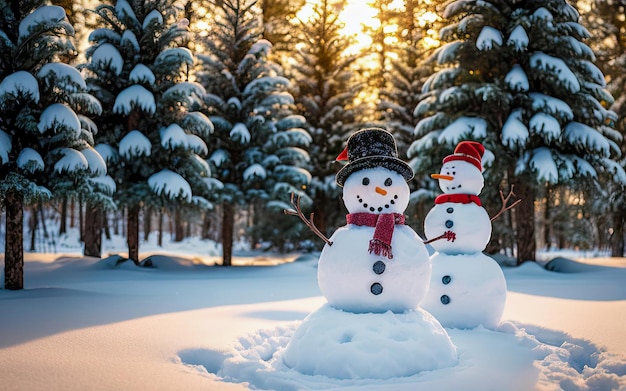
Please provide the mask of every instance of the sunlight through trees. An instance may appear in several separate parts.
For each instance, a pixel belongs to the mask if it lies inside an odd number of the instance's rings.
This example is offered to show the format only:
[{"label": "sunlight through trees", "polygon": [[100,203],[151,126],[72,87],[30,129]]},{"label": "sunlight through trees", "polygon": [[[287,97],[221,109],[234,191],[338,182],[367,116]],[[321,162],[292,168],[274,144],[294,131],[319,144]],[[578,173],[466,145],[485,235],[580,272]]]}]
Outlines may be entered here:
[{"label": "sunlight through trees", "polygon": [[[500,187],[514,184],[527,203],[507,213],[496,225],[488,250],[514,257],[531,257],[535,248],[561,246],[610,249],[613,255],[624,255],[626,212],[624,160],[626,125],[626,0],[552,0],[548,2],[409,0],[173,0],[155,2],[138,0],[56,0],[52,8],[66,13],[51,23],[29,16],[47,1],[31,1],[6,3],[0,14],[0,46],[7,55],[0,59],[0,124],[0,200],[13,223],[16,196],[37,222],[37,207],[56,209],[64,222],[74,212],[89,242],[97,229],[117,229],[132,216],[126,235],[132,235],[130,257],[137,261],[137,237],[140,230],[149,236],[155,219],[159,236],[169,232],[179,239],[195,234],[231,245],[236,242],[283,251],[319,248],[316,238],[280,213],[292,189],[302,195],[303,207],[314,211],[318,226],[327,231],[345,223],[334,175],[342,165],[334,161],[352,131],[374,125],[388,129],[396,138],[400,155],[415,171],[407,220],[421,233],[423,219],[439,190],[429,175],[461,138],[482,142],[487,149],[485,205],[496,203]],[[117,187],[112,203],[98,212],[85,192],[54,191],[53,177],[37,177],[37,186],[8,187],[15,175],[33,175],[17,159],[30,141],[22,143],[16,127],[45,122],[43,102],[61,105],[68,98],[79,112],[81,138],[108,166],[108,172]],[[64,92],[60,83],[30,108],[19,74],[44,89],[43,66],[48,62],[62,63],[87,79],[87,92]],[[62,161],[65,155],[59,152],[44,160],[46,168]],[[43,40],[23,40],[28,31]],[[15,238],[7,235],[4,245],[9,248]],[[103,112],[89,111],[98,101]],[[53,142],[66,141],[57,131]],[[569,201],[572,194],[581,202]]]}]

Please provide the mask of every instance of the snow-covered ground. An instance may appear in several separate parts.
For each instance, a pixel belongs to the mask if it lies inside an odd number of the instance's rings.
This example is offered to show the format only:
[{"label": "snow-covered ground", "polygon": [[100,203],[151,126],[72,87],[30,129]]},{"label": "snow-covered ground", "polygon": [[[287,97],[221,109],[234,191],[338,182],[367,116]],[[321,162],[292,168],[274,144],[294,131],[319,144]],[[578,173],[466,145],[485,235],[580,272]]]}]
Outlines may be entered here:
[{"label": "snow-covered ground", "polygon": [[[227,268],[212,265],[218,258],[219,250],[213,243],[196,240],[167,244],[160,250],[151,242],[141,244],[142,257],[150,256],[156,268],[139,268],[124,263],[115,267],[115,258],[83,258],[77,240],[70,235],[57,242],[57,254],[26,253],[24,291],[0,290],[0,390],[225,390],[258,389],[285,390],[523,390],[626,390],[626,283],[626,259],[589,257],[573,260],[577,253],[550,263],[551,272],[532,262],[517,268],[504,267],[509,292],[502,322],[498,329],[447,330],[459,356],[457,363],[449,367],[392,378],[335,378],[301,373],[287,367],[282,359],[287,344],[305,317],[325,305],[316,281],[316,255],[289,255],[281,258],[238,250],[237,267]],[[125,249],[122,239],[104,243],[106,255]],[[380,366],[392,365],[380,345]],[[544,261],[564,254],[542,254]]]}]

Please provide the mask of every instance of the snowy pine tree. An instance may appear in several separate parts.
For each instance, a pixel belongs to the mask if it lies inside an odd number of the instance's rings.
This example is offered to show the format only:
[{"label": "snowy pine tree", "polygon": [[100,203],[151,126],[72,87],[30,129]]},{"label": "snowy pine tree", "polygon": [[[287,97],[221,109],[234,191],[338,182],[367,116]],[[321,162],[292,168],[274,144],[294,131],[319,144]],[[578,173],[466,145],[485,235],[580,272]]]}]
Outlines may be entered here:
[{"label": "snowy pine tree", "polygon": [[387,129],[393,133],[398,144],[399,154],[405,156],[407,148],[413,138],[413,131],[415,127],[415,119],[413,112],[418,102],[423,83],[433,72],[433,65],[426,62],[428,51],[423,44],[425,26],[419,26],[417,2],[413,1],[406,1],[404,12],[396,11],[399,15],[397,21],[399,30],[395,45],[391,46],[386,50],[394,55],[384,63],[388,63],[385,68],[380,71],[381,77],[385,81],[380,91],[380,100],[378,107],[381,117]]},{"label": "snowy pine tree", "polygon": [[290,77],[294,82],[294,95],[299,112],[307,118],[307,128],[313,139],[310,148],[312,181],[308,191],[313,200],[313,210],[317,227],[326,234],[345,223],[344,207],[341,201],[341,189],[335,184],[335,176],[340,167],[334,160],[344,148],[347,138],[359,127],[362,111],[354,102],[365,86],[356,79],[355,67],[358,56],[346,53],[354,40],[341,34],[342,24],[338,16],[346,1],[335,2],[323,0],[312,5],[312,14],[308,20],[298,20],[292,29],[292,34],[302,43],[293,56],[288,72]]},{"label": "snowy pine tree", "polygon": [[263,223],[270,230],[277,219],[289,217],[282,214],[282,209],[289,207],[288,201],[291,192],[300,193],[310,180],[310,173],[303,168],[310,159],[305,149],[311,141],[308,133],[302,129],[304,118],[292,114],[293,98],[288,92],[289,81],[283,76],[281,68],[267,58],[272,45],[266,40],[260,39],[262,31],[259,23],[258,10],[254,1],[234,0],[220,1],[215,10],[215,23],[205,43],[206,53],[198,56],[202,63],[197,76],[207,91],[205,101],[209,115],[215,126],[215,141],[212,145],[210,161],[214,167],[216,176],[225,184],[221,192],[223,265],[231,265],[236,208],[254,202],[258,208],[272,208],[273,218]]},{"label": "snowy pine tree", "polygon": [[[385,83],[379,94],[379,100],[377,106],[381,121],[388,130],[393,133],[397,143],[399,155],[406,159],[408,147],[414,141],[415,118],[414,111],[419,101],[423,84],[434,71],[434,63],[427,60],[434,49],[426,41],[430,38],[426,32],[436,28],[437,19],[434,12],[415,0],[406,0],[402,9],[395,10],[398,28],[394,36],[396,43],[388,48],[390,56],[386,70],[382,73]],[[427,172],[423,175],[415,177],[411,184],[414,191],[411,198],[412,204],[416,206],[413,226],[418,230],[423,230],[422,222],[432,206],[432,200],[440,191],[436,182],[431,179]]]},{"label": "snowy pine tree", "polygon": [[[609,81],[607,88],[616,99],[610,108],[618,115],[614,126],[622,135],[626,137],[626,20],[624,16],[626,9],[626,0],[620,0],[610,1],[596,0],[587,5],[591,5],[591,10],[581,15],[594,36],[591,46],[596,53],[600,66]],[[626,223],[626,186],[613,183],[608,181],[602,184],[602,194],[606,195],[602,201],[602,214],[607,220],[604,226],[598,227],[602,235],[607,237],[611,250],[612,256],[620,257],[625,255],[626,249],[625,233]],[[621,167],[626,167],[626,156],[620,160]],[[622,142],[622,152],[626,155],[626,145]]]},{"label": "snowy pine tree", "polygon": [[180,19],[181,7],[177,1],[119,0],[113,5],[102,5],[95,9],[105,26],[92,32],[89,39],[94,43],[85,54],[89,62],[84,66],[90,71],[89,84],[103,105],[103,114],[98,121],[99,131],[96,148],[106,158],[118,187],[116,197],[119,206],[126,208],[128,216],[127,236],[130,260],[139,263],[139,219],[142,208],[167,209],[171,211],[195,205],[203,210],[212,206],[208,198],[212,189],[220,184],[212,180],[209,165],[201,158],[208,153],[207,141],[214,128],[209,119],[199,111],[205,91],[202,85],[189,81],[189,74],[194,62],[193,54],[184,46],[189,38],[186,19]]},{"label": "snowy pine tree", "polygon": [[263,32],[263,38],[271,42],[273,46],[273,53],[283,53],[288,54],[293,51],[296,43],[291,28],[291,21],[295,18],[297,13],[302,7],[307,0],[263,0],[259,4],[262,12]]},{"label": "snowy pine tree", "polygon": [[87,93],[86,84],[77,69],[62,62],[75,56],[75,48],[70,38],[75,33],[62,7],[41,5],[43,1],[0,3],[0,45],[3,55],[0,61],[0,198],[4,205],[7,217],[5,260],[5,288],[10,289],[23,289],[23,206],[55,197],[91,197],[100,202],[107,201],[107,197],[114,189],[102,158],[92,147],[96,128],[89,116],[100,114],[101,106],[97,99]]},{"label": "snowy pine tree", "polygon": [[575,8],[563,0],[535,1],[453,1],[446,6],[443,16],[450,23],[441,32],[442,40],[448,42],[434,54],[441,69],[428,80],[416,112],[421,118],[415,130],[416,139],[409,152],[423,168],[433,172],[431,154],[433,148],[445,146],[451,152],[458,140],[471,139],[483,142],[495,159],[486,173],[487,181],[483,197],[487,202],[498,198],[492,193],[503,183],[515,184],[515,192],[523,201],[515,210],[515,220],[518,262],[534,258],[536,249],[534,235],[534,202],[538,184],[544,183],[565,183],[585,177],[596,179],[599,173],[609,173],[618,180],[624,177],[624,170],[614,160],[620,153],[620,135],[610,126],[616,117],[607,107],[613,99],[606,89],[603,73],[594,65],[595,55],[583,41],[590,35],[578,22],[579,15]]}]

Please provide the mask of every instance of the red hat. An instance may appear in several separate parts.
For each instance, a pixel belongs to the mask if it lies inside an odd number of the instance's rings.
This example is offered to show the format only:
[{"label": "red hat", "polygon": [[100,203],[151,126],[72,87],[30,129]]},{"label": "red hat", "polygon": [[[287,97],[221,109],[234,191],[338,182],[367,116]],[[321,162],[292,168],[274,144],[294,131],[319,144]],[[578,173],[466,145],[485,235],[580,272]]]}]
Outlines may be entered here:
[{"label": "red hat", "polygon": [[455,160],[462,160],[470,163],[477,167],[482,172],[482,159],[485,149],[481,143],[473,141],[461,141],[456,147],[453,154],[448,156],[443,159],[443,163]]}]

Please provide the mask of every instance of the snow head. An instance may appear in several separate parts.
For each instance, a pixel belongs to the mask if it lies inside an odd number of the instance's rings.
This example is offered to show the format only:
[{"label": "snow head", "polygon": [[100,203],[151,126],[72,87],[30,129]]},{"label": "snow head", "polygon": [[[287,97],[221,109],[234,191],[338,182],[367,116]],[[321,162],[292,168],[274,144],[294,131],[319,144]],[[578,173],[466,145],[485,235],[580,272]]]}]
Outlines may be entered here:
[{"label": "snow head", "polygon": [[480,143],[472,141],[462,141],[457,146],[452,154],[443,159],[443,164],[439,174],[432,174],[431,177],[438,179],[441,190],[446,194],[466,194],[479,195],[484,185],[484,179],[482,173],[482,157],[484,153],[484,148]]},{"label": "snow head", "polygon": [[343,199],[345,205],[349,213],[372,213],[376,214],[387,213],[403,213],[407,208],[409,201],[409,187],[402,175],[394,171],[381,167],[375,167],[358,171],[349,176],[344,184]]}]

